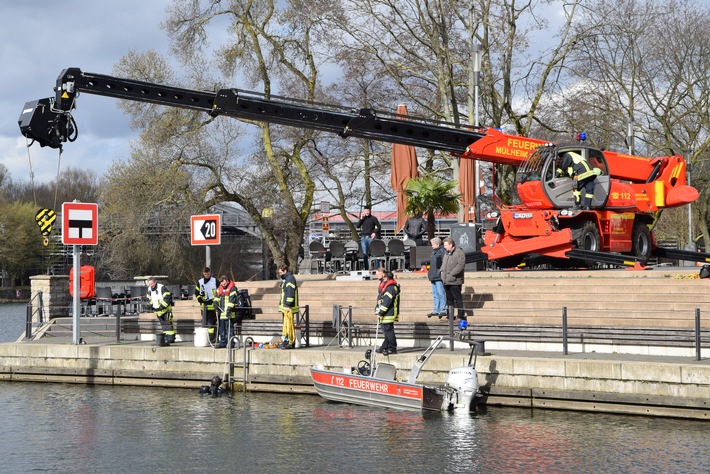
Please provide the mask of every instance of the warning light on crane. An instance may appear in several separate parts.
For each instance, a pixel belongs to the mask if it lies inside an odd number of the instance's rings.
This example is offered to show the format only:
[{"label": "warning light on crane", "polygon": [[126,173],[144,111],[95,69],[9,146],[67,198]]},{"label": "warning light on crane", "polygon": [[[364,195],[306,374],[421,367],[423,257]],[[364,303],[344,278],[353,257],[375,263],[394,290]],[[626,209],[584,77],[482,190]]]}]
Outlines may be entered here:
[{"label": "warning light on crane", "polygon": [[580,143],[586,141],[587,137],[587,136],[586,132],[580,132],[576,134],[576,138]]}]

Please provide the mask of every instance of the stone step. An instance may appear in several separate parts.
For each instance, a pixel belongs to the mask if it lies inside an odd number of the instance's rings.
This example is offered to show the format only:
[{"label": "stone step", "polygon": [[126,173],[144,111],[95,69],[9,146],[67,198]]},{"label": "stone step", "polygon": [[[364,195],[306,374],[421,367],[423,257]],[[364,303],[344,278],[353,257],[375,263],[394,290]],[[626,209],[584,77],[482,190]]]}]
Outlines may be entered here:
[{"label": "stone step", "polygon": [[[620,270],[608,271],[535,272],[524,271],[467,273],[463,290],[464,306],[477,322],[492,324],[504,322],[510,324],[561,324],[562,307],[567,307],[569,321],[578,324],[593,324],[601,322],[613,326],[656,325],[670,327],[687,327],[692,324],[696,307],[704,314],[710,313],[710,294],[707,290],[707,281],[690,278],[696,275],[697,269],[692,268],[681,270],[637,272]],[[311,321],[332,321],[333,304],[341,304],[345,311],[351,305],[354,320],[366,322],[372,320],[377,281],[348,281],[336,280],[333,275],[298,275],[300,307],[309,306]],[[395,275],[403,289],[400,305],[402,321],[430,323],[426,315],[433,307],[431,286],[424,273],[403,273]],[[280,292],[280,281],[237,282],[238,287],[248,289],[257,319],[264,320],[278,320],[280,316],[277,309]],[[176,319],[199,318],[199,305],[193,300],[178,302],[174,310]]]}]

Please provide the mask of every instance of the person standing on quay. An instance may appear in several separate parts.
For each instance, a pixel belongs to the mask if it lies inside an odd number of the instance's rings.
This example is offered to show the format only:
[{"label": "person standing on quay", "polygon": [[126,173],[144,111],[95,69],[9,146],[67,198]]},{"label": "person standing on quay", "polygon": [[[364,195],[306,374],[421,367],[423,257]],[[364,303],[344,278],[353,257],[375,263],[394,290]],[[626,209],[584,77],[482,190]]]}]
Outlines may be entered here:
[{"label": "person standing on quay", "polygon": [[369,270],[369,250],[372,240],[379,237],[381,226],[379,220],[371,214],[371,210],[369,206],[365,206],[362,214],[356,226],[356,228],[360,229],[360,245],[364,260],[363,267],[365,270]]},{"label": "person standing on quay", "polygon": [[445,252],[444,255],[441,268],[441,276],[444,286],[448,308],[456,308],[458,312],[458,318],[461,320],[466,320],[463,304],[462,295],[462,288],[464,281],[465,259],[465,254],[462,249],[456,246],[454,240],[450,237],[446,237],[443,242]]},{"label": "person standing on quay", "polygon": [[156,282],[155,277],[149,277],[147,281],[149,302],[161,325],[165,344],[175,343],[176,337],[176,332],[173,320],[172,310],[173,298],[167,287],[162,284]]},{"label": "person standing on quay", "polygon": [[384,340],[381,346],[375,351],[384,355],[397,354],[397,342],[394,327],[394,323],[399,320],[400,285],[395,280],[391,271],[378,267],[376,271],[376,275],[380,282],[378,288],[377,304],[375,308],[375,313],[378,317],[383,332]]},{"label": "person standing on quay", "polygon": [[446,296],[444,286],[441,275],[441,269],[445,252],[443,247],[441,246],[442,242],[440,238],[436,237],[431,240],[432,252],[429,266],[428,275],[431,285],[433,297],[433,304],[434,308],[432,312],[427,315],[428,317],[439,316],[440,317],[446,315]]},{"label": "person standing on quay", "polygon": [[229,279],[225,274],[220,277],[220,285],[217,292],[217,296],[219,301],[219,341],[218,348],[226,348],[234,332],[232,323],[237,302],[238,291],[234,282]]},{"label": "person standing on quay", "polygon": [[294,349],[296,340],[294,322],[294,314],[298,314],[298,290],[295,276],[291,273],[286,265],[282,264],[278,269],[279,274],[282,279],[280,300],[279,303],[279,310],[283,316],[282,339],[280,346],[283,349]]},{"label": "person standing on quay", "polygon": [[216,337],[216,329],[217,325],[216,314],[214,303],[214,298],[217,292],[217,282],[216,278],[211,276],[211,268],[205,267],[203,271],[203,277],[197,282],[195,290],[196,298],[201,305],[202,323],[203,327],[207,327],[209,336],[210,342],[214,344]]}]

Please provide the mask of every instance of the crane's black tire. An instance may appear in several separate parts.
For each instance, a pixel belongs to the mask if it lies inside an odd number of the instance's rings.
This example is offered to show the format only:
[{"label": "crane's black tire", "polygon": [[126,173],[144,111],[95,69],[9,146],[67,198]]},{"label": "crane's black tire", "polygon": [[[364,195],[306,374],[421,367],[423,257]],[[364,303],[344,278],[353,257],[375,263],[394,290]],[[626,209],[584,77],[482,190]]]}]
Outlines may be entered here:
[{"label": "crane's black tire", "polygon": [[647,225],[635,220],[632,232],[632,255],[641,259],[642,259],[642,263],[646,263],[652,255],[652,242],[651,231]]},{"label": "crane's black tire", "polygon": [[581,231],[577,239],[577,248],[593,251],[600,251],[602,244],[600,232],[595,222],[591,221],[585,221],[581,227]]}]

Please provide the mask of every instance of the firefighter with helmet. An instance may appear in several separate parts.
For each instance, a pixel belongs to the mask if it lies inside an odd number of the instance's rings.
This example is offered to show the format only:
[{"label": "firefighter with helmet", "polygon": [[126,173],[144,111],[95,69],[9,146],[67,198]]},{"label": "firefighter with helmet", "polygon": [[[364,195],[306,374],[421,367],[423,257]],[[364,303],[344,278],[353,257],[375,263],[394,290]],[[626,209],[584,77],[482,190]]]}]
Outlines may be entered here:
[{"label": "firefighter with helmet", "polygon": [[[587,210],[591,209],[592,201],[594,194],[594,187],[596,178],[601,172],[601,169],[592,167],[584,157],[580,153],[573,151],[567,151],[562,156],[562,161],[557,171],[559,176],[568,176],[574,179],[575,183],[575,188],[573,192],[574,198],[574,209],[583,209]],[[584,194],[582,197],[582,190],[584,190]]]}]

